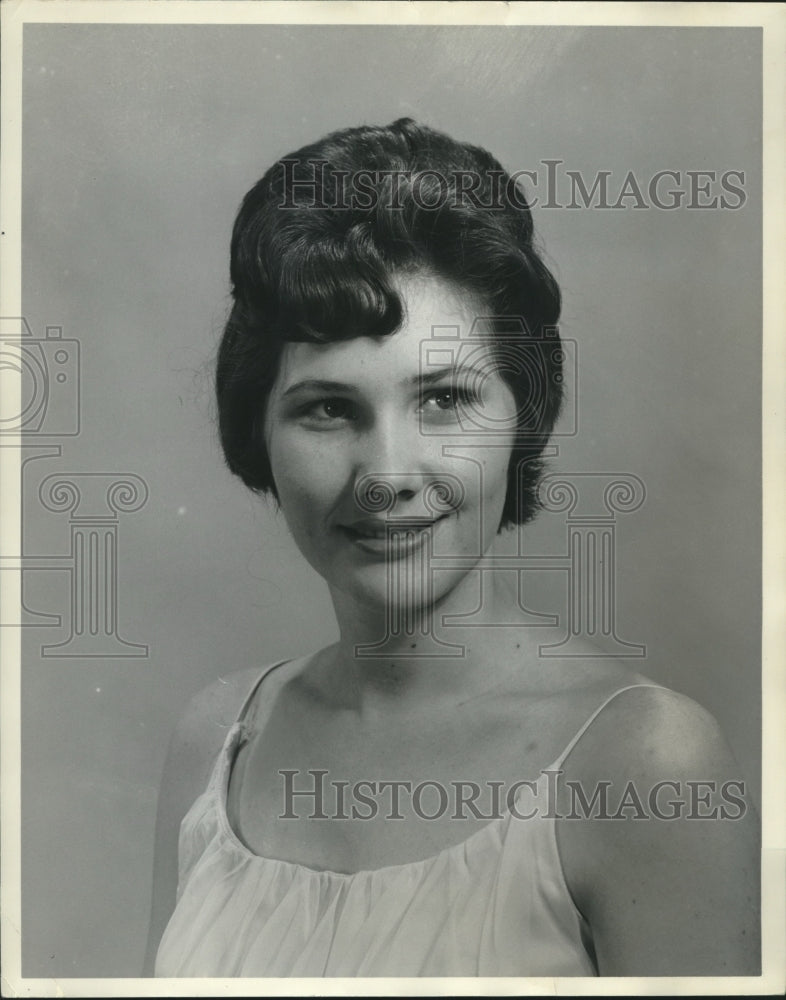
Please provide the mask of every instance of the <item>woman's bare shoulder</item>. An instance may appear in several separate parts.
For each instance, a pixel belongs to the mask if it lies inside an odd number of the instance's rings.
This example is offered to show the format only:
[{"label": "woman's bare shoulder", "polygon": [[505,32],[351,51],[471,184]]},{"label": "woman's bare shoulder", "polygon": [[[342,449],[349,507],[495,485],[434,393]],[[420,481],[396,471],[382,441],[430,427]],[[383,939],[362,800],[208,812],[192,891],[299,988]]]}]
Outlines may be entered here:
[{"label": "woman's bare shoulder", "polygon": [[591,924],[602,973],[608,975],[667,975],[749,974],[756,968],[757,946],[759,837],[757,817],[746,782],[714,717],[689,697],[662,687],[636,687],[616,694],[590,725],[564,762],[559,803],[559,849],[565,877],[573,898]]},{"label": "woman's bare shoulder", "polygon": [[663,769],[690,771],[709,763],[714,767],[731,756],[717,720],[704,708],[690,697],[643,678],[630,678],[622,689],[616,690],[585,734],[571,760],[571,766],[584,772],[600,769],[608,771],[625,770],[655,776]]},{"label": "woman's bare shoulder", "polygon": [[227,728],[235,722],[243,703],[255,681],[261,674],[261,668],[253,667],[220,676],[199,690],[188,701],[178,721],[178,729],[184,735],[195,728],[201,732],[207,727]]},{"label": "woman's bare shoulder", "polygon": [[193,798],[206,783],[215,760],[226,738],[228,730],[238,718],[245,700],[261,672],[261,668],[253,667],[218,677],[193,695],[186,704],[173,729],[168,750],[165,778],[170,787],[174,784],[180,789],[184,789],[186,798]]}]

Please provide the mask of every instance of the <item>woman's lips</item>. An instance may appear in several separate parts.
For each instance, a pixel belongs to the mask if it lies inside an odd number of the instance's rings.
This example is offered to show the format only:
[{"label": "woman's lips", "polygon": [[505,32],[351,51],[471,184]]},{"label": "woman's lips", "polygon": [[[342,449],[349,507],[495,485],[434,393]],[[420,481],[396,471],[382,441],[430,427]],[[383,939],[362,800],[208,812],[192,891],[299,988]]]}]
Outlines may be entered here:
[{"label": "woman's lips", "polygon": [[339,530],[359,548],[368,553],[394,559],[403,557],[421,546],[432,529],[448,515],[435,518],[365,519],[339,526]]}]

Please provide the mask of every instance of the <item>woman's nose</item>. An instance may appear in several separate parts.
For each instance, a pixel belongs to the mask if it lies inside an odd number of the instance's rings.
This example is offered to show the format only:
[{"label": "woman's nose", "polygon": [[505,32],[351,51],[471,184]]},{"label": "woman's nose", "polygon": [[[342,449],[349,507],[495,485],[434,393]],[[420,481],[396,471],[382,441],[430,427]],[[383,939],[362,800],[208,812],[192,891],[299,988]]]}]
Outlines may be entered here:
[{"label": "woman's nose", "polygon": [[355,469],[355,494],[357,502],[363,509],[376,511],[391,510],[397,503],[411,501],[420,493],[434,472],[428,465],[429,458],[418,428],[410,429],[380,423],[367,437]]},{"label": "woman's nose", "polygon": [[378,515],[391,512],[403,502],[411,501],[416,495],[417,491],[408,486],[400,486],[396,481],[397,477],[389,473],[385,475],[370,473],[365,473],[354,483],[354,490],[355,502],[359,510],[365,513]]}]

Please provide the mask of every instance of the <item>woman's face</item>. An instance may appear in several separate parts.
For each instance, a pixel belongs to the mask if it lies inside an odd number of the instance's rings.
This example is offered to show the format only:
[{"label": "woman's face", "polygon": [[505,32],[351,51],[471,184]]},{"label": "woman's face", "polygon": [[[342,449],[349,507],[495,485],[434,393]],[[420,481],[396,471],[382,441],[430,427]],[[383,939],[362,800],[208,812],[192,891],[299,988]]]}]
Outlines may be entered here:
[{"label": "woman's face", "polygon": [[397,599],[390,591],[390,573],[410,582],[409,600],[424,592],[419,570],[428,547],[443,569],[433,574],[431,600],[450,591],[484,553],[497,533],[507,490],[507,471],[516,428],[516,406],[512,392],[495,370],[492,342],[472,328],[476,317],[488,312],[448,283],[432,276],[403,276],[397,283],[406,311],[402,327],[390,336],[357,338],[325,344],[287,343],[266,413],[265,436],[280,504],[296,543],[307,560],[331,587],[376,604]]}]

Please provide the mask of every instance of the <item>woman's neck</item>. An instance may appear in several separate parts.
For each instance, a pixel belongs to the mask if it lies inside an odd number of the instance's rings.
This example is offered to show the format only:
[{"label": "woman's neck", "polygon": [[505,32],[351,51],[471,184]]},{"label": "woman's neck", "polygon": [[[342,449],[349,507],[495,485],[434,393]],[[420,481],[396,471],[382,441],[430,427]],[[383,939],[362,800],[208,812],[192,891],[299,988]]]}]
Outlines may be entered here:
[{"label": "woman's neck", "polygon": [[[514,670],[520,674],[523,646],[534,647],[521,628],[495,624],[473,628],[444,624],[445,617],[471,613],[478,606],[478,577],[473,573],[464,575],[453,588],[426,607],[415,603],[395,608],[371,604],[337,589],[332,594],[341,639],[327,651],[323,661],[324,681],[339,702],[364,714],[421,709],[425,711],[438,702],[460,703],[500,686]],[[516,594],[500,585],[498,574],[489,573],[482,592],[483,616],[487,622],[516,622],[518,608]]]}]

